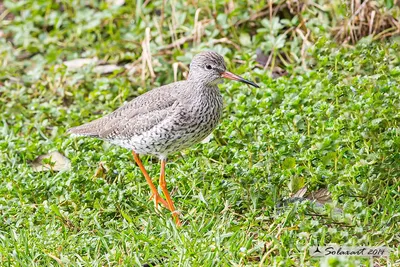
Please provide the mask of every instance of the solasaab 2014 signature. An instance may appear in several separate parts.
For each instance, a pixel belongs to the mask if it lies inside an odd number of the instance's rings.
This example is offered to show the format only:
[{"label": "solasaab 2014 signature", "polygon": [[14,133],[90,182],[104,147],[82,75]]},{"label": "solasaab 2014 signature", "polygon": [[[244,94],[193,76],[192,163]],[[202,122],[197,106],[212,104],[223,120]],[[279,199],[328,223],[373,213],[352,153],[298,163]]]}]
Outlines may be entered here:
[{"label": "solasaab 2014 signature", "polygon": [[334,246],[312,246],[309,250],[311,256],[323,257],[326,256],[350,256],[371,257],[378,257],[389,256],[389,249],[386,247],[354,247]]},{"label": "solasaab 2014 signature", "polygon": [[325,256],[333,255],[342,256],[384,256],[385,252],[385,248],[369,248],[365,247],[358,249],[355,250],[351,248],[349,249],[351,250],[340,247],[336,247],[332,246],[330,247],[326,247],[325,252]]}]

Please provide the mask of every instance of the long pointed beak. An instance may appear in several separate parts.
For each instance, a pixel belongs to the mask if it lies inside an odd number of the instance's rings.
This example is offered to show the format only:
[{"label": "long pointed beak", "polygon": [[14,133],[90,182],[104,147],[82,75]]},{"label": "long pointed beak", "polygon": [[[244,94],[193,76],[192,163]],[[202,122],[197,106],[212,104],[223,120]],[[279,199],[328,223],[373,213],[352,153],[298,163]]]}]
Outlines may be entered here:
[{"label": "long pointed beak", "polygon": [[259,86],[253,82],[247,80],[239,76],[228,71],[226,71],[221,74],[221,77],[228,79],[239,81],[253,86],[259,88]]}]

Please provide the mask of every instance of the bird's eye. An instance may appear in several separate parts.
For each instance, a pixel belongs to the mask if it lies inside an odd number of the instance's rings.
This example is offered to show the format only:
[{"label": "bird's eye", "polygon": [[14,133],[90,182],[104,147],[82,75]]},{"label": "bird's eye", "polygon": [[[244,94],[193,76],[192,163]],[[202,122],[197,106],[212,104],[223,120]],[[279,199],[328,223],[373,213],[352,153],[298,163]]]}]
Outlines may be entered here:
[{"label": "bird's eye", "polygon": [[212,66],[210,65],[206,65],[206,68],[209,70],[213,69],[212,68]]}]

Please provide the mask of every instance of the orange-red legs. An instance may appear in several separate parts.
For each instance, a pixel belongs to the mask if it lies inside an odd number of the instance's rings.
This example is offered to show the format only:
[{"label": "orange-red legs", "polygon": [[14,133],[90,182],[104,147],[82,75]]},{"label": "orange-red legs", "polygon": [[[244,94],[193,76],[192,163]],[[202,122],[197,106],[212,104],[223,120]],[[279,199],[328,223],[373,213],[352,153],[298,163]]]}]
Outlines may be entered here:
[{"label": "orange-red legs", "polygon": [[181,226],[181,223],[179,219],[179,212],[175,209],[174,204],[167,189],[167,185],[165,179],[165,170],[166,160],[164,159],[162,160],[161,161],[161,168],[160,175],[159,184],[163,192],[165,197],[168,204],[169,210],[171,211],[174,218],[177,226]]},{"label": "orange-red legs", "polygon": [[168,204],[159,194],[154,184],[153,184],[151,179],[144,167],[139,157],[140,156],[133,151],[132,152],[133,156],[135,161],[139,167],[145,177],[146,180],[152,192],[152,195],[150,199],[153,199],[154,201],[156,211],[159,203],[163,205],[165,207],[169,209],[169,205]]},{"label": "orange-red legs", "polygon": [[174,218],[177,226],[181,226],[181,223],[179,219],[179,214],[176,210],[174,206],[173,202],[167,189],[165,178],[165,170],[166,160],[161,160],[161,169],[160,178],[159,180],[160,186],[166,198],[166,200],[163,199],[159,194],[150,177],[144,167],[139,157],[140,156],[133,151],[132,152],[135,161],[139,167],[145,177],[147,182],[150,187],[152,194],[151,199],[155,200],[154,201],[156,211],[159,203],[171,211]]}]

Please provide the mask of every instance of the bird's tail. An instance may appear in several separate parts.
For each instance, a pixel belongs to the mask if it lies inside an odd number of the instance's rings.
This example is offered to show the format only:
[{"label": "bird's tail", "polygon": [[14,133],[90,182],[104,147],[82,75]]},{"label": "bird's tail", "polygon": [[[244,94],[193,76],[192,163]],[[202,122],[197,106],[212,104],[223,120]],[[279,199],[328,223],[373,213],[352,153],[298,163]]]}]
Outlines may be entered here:
[{"label": "bird's tail", "polygon": [[100,128],[99,126],[101,118],[91,122],[75,127],[68,129],[67,132],[74,135],[81,136],[86,136],[97,137],[99,136]]}]

